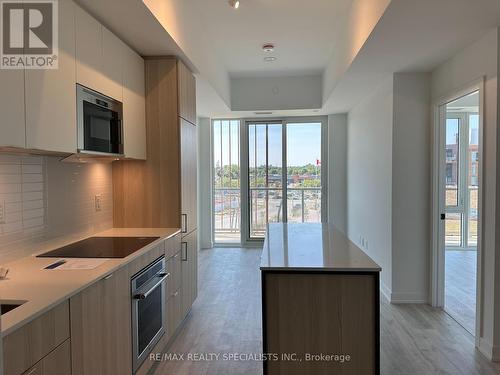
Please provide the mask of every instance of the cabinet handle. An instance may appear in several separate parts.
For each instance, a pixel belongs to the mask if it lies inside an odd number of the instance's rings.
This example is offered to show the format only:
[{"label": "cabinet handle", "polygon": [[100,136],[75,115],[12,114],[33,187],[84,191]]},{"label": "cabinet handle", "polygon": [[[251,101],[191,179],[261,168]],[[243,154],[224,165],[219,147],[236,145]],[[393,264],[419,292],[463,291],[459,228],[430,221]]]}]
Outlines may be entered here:
[{"label": "cabinet handle", "polygon": [[181,232],[183,233],[187,233],[188,229],[188,218],[187,214],[181,214],[182,219],[181,226]]},{"label": "cabinet handle", "polygon": [[25,375],[31,375],[35,374],[37,369],[39,368],[35,367],[33,368],[24,374]]},{"label": "cabinet handle", "polygon": [[178,296],[179,292],[177,291],[171,295],[174,297]]},{"label": "cabinet handle", "polygon": [[108,280],[112,278],[113,276],[113,274],[110,274],[106,276],[102,279],[104,280]]},{"label": "cabinet handle", "polygon": [[[188,259],[188,246],[187,248],[188,243],[186,242],[181,242],[181,261],[187,261]],[[182,256],[182,251],[186,252],[185,253],[185,256]]]}]

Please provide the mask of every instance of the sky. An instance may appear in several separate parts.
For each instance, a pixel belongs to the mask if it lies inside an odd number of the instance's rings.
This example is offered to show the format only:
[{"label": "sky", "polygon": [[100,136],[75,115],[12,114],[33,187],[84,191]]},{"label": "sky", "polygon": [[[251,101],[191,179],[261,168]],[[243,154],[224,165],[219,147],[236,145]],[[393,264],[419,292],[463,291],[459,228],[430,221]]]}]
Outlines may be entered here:
[{"label": "sky", "polygon": [[[459,123],[458,119],[450,118],[446,120],[447,129],[446,130],[446,144],[451,145],[456,144],[457,138],[456,133],[457,135]],[[469,134],[471,144],[478,144],[478,137],[479,117],[478,115],[469,115]]]}]

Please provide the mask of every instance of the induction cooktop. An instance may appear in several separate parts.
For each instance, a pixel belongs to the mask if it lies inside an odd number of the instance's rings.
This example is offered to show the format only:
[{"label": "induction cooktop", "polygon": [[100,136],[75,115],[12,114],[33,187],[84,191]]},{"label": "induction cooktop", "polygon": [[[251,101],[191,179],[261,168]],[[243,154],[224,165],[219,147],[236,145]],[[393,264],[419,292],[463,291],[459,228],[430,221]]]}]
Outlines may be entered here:
[{"label": "induction cooktop", "polygon": [[91,237],[84,240],[73,243],[65,246],[42,254],[36,257],[70,258],[124,258],[160,238],[158,237]]}]

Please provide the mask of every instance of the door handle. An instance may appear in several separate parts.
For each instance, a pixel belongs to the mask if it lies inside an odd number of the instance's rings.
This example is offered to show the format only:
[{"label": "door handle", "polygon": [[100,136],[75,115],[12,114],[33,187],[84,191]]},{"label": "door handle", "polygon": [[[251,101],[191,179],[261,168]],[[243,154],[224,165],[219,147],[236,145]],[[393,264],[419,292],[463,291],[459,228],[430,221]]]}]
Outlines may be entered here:
[{"label": "door handle", "polygon": [[[188,253],[187,242],[181,242],[181,261],[187,261],[188,259]],[[184,250],[185,256],[182,255],[182,253]]]},{"label": "door handle", "polygon": [[446,214],[442,213],[440,215],[440,219],[443,220],[447,219],[446,218]]},{"label": "door handle", "polygon": [[181,214],[182,219],[181,222],[181,232],[183,233],[187,233],[188,229],[188,218],[187,214]]}]

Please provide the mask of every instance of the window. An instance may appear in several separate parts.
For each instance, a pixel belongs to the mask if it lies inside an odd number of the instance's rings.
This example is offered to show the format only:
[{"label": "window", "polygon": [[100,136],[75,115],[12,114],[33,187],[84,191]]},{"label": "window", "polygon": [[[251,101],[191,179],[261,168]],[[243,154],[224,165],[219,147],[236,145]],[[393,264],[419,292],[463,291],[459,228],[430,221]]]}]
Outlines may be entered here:
[{"label": "window", "polygon": [[215,243],[240,243],[240,219],[241,215],[240,182],[240,138],[239,134],[240,120],[215,120],[212,122],[213,178],[213,234]]}]

